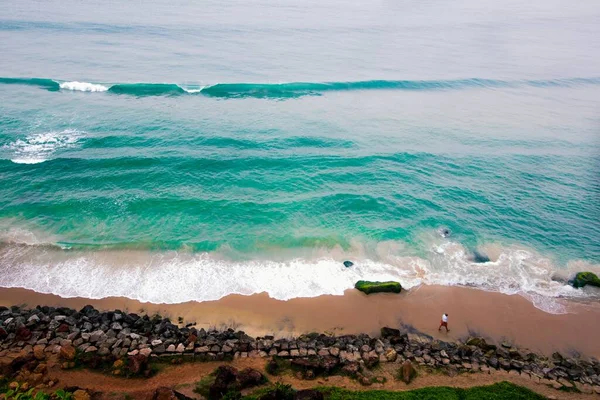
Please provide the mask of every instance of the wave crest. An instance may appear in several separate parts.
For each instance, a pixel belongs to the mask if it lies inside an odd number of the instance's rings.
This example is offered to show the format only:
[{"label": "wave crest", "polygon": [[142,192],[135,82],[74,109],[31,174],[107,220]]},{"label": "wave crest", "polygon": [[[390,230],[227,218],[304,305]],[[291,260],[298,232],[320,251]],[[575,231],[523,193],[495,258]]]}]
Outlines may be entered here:
[{"label": "wave crest", "polygon": [[327,92],[346,91],[400,90],[417,91],[448,90],[459,90],[473,88],[504,88],[528,86],[533,87],[565,87],[600,84],[600,77],[555,79],[547,80],[500,80],[475,78],[448,80],[379,80],[336,82],[247,83],[219,83],[206,86],[184,87],[174,83],[119,83],[111,85],[74,81],[66,81],[61,83],[57,80],[37,78],[0,78],[0,84],[16,84],[36,86],[50,91],[67,90],[94,92],[107,92],[120,95],[149,96],[203,95],[209,97],[229,99],[238,98],[254,98],[277,99],[295,98],[305,96],[316,96]]},{"label": "wave crest", "polygon": [[99,84],[95,84],[86,82],[73,81],[71,82],[64,82],[60,84],[60,88],[68,90],[88,92],[106,92],[109,88],[105,86]]}]

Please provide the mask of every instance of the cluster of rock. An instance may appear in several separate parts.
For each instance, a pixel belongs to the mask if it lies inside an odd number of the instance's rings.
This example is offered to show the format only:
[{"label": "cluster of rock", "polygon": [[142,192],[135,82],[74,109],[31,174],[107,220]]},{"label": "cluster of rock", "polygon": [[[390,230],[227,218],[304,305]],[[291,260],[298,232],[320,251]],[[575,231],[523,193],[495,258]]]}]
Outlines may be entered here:
[{"label": "cluster of rock", "polygon": [[569,358],[556,353],[550,358],[505,344],[497,347],[487,343],[481,338],[470,338],[465,344],[435,340],[423,334],[402,332],[392,328],[382,328],[381,337],[371,337],[365,334],[357,335],[331,336],[320,334],[308,334],[292,339],[276,339],[271,336],[253,338],[240,331],[207,331],[190,326],[178,327],[167,318],[143,316],[119,311],[101,312],[88,305],[79,311],[67,308],[38,307],[28,310],[17,307],[0,307],[0,357],[18,353],[20,358],[13,359],[14,365],[6,366],[5,373],[14,373],[18,368],[33,360],[42,361],[50,354],[56,354],[61,360],[63,368],[71,368],[78,361],[91,368],[109,365],[119,373],[130,375],[149,375],[148,362],[157,359],[172,358],[208,361],[252,357],[287,359],[308,379],[323,373],[341,372],[356,377],[367,385],[370,381],[369,370],[380,363],[412,364],[442,369],[450,374],[462,372],[480,372],[489,373],[495,370],[505,370],[558,387],[578,385],[579,390],[600,391],[600,364],[597,359]]}]

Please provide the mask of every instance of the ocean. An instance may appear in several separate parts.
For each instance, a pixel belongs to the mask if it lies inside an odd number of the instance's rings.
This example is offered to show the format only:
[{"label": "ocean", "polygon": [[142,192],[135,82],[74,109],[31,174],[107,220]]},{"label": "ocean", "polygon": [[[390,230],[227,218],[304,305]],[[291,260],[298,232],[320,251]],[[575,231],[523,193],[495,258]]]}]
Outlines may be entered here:
[{"label": "ocean", "polygon": [[574,289],[566,282],[578,270],[600,271],[600,7],[597,1],[536,0],[528,2],[459,0],[455,2],[227,1],[151,1],[145,2],[8,0],[0,3],[0,287],[24,287],[43,293],[94,298],[118,296],[159,303],[214,300],[230,294],[266,293],[277,299],[342,294],[358,280],[399,280],[406,289],[424,284],[459,285],[525,296],[546,312],[563,312],[556,298],[599,298],[595,288]]}]

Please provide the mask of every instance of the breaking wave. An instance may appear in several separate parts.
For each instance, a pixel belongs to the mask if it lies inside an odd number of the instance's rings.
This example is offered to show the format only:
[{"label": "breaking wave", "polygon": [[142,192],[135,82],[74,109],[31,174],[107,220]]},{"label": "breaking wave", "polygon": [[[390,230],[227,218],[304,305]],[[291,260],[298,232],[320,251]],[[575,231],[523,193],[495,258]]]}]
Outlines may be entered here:
[{"label": "breaking wave", "polygon": [[[48,244],[46,240],[38,244],[32,243],[32,237],[20,231],[0,240],[0,287],[21,287],[44,293],[51,293],[66,297],[102,298],[116,296],[156,303],[174,303],[217,300],[230,294],[249,295],[266,291],[273,298],[284,300],[300,297],[313,297],[323,295],[341,295],[359,280],[398,280],[406,290],[423,284],[473,287],[484,290],[525,296],[538,308],[550,313],[566,312],[558,298],[598,298],[600,293],[593,288],[575,289],[566,281],[575,271],[588,270],[600,272],[600,266],[581,261],[573,261],[565,268],[557,268],[550,260],[527,249],[489,245],[478,249],[489,256],[490,261],[482,262],[473,259],[472,253],[458,243],[446,240],[433,244],[426,258],[397,254],[402,245],[396,242],[382,242],[378,244],[378,256],[366,258],[360,249],[323,249],[283,260],[267,256],[240,261],[228,258],[221,251],[197,253],[182,251],[155,252],[137,249],[104,250],[70,249]],[[354,266],[347,268],[342,264],[345,259],[353,260]]]},{"label": "breaking wave", "polygon": [[107,92],[120,95],[149,96],[203,95],[208,97],[223,98],[268,98],[281,99],[320,95],[327,92],[348,91],[398,90],[417,91],[448,90],[457,90],[473,88],[506,88],[527,86],[532,87],[568,87],[586,85],[600,85],[600,76],[589,78],[574,78],[543,80],[501,80],[473,78],[469,79],[445,80],[378,80],[339,82],[302,82],[280,83],[220,83],[203,86],[183,86],[173,83],[122,83],[110,84],[69,81],[62,82],[50,79],[34,78],[0,78],[0,84],[15,84],[35,86],[51,91],[67,90],[91,92]]},{"label": "breaking wave", "polygon": [[20,164],[37,164],[48,160],[57,150],[71,147],[76,144],[83,134],[75,129],[67,129],[62,131],[52,131],[29,135],[23,139],[19,139],[12,143],[3,146],[3,148],[12,153],[11,161]]}]

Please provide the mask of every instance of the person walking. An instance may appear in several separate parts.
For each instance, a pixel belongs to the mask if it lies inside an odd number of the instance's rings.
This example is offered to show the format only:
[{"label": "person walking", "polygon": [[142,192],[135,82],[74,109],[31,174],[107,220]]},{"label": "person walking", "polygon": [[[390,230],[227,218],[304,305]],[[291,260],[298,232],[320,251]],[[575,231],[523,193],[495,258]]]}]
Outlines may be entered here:
[{"label": "person walking", "polygon": [[446,328],[446,332],[449,332],[448,325],[448,314],[446,313],[445,312],[442,316],[441,322],[439,327],[437,331],[441,331],[441,328],[444,327]]}]

